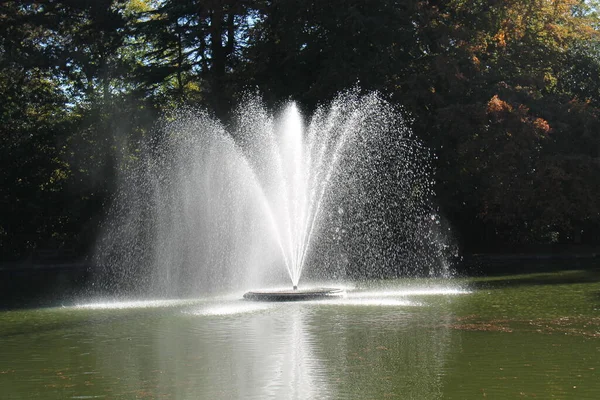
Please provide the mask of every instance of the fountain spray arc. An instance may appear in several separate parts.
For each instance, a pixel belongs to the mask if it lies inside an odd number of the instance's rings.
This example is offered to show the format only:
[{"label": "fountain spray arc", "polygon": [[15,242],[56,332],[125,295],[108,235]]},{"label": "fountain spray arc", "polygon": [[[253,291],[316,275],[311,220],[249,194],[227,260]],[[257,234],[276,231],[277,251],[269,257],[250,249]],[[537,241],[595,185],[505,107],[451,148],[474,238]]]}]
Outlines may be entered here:
[{"label": "fountain spray arc", "polygon": [[[255,104],[242,108],[238,115],[238,132],[249,139],[241,142],[241,147],[256,176],[264,196],[264,207],[268,215],[294,290],[297,289],[315,234],[327,218],[322,216],[323,209],[329,209],[336,200],[342,200],[348,188],[338,187],[343,184],[354,185],[358,190],[366,188],[362,183],[356,181],[360,168],[373,168],[369,161],[376,161],[362,152],[361,146],[375,139],[380,142],[385,131],[380,125],[386,125],[384,118],[391,122],[390,116],[394,115],[389,105],[376,94],[363,97],[353,94],[339,97],[328,109],[319,108],[306,127],[296,104],[290,102],[276,118],[263,113],[264,107]],[[376,180],[372,175],[361,179]],[[404,130],[394,132],[401,135],[408,131]],[[251,105],[256,99],[247,102]]]},{"label": "fountain spray arc", "polygon": [[[265,193],[265,209],[270,218],[276,239],[282,252],[284,262],[294,289],[297,289],[325,196],[338,160],[338,156],[349,129],[337,138],[327,137],[334,130],[323,130],[311,124],[306,131],[299,111],[295,103],[289,103],[277,120],[267,119],[261,126],[264,137],[263,151],[259,152],[261,160],[255,160],[255,169],[261,171],[268,171],[268,176],[261,175],[259,180]],[[256,138],[256,133],[250,137]]]},{"label": "fountain spray arc", "polygon": [[311,277],[339,278],[348,273],[365,277],[396,276],[414,270],[415,266],[430,268],[435,264],[427,247],[430,236],[432,183],[430,178],[428,151],[413,137],[400,112],[375,93],[364,95],[355,90],[340,94],[333,102],[318,109],[306,120],[293,102],[285,105],[280,113],[271,113],[256,96],[246,98],[236,112],[231,127],[226,128],[204,111],[181,110],[165,119],[148,145],[134,157],[124,158],[120,187],[112,208],[106,231],[98,247],[97,262],[102,266],[100,284],[116,285],[118,290],[134,289],[141,293],[168,296],[235,289],[242,285],[260,285],[277,283],[286,271],[295,289],[308,267]]}]

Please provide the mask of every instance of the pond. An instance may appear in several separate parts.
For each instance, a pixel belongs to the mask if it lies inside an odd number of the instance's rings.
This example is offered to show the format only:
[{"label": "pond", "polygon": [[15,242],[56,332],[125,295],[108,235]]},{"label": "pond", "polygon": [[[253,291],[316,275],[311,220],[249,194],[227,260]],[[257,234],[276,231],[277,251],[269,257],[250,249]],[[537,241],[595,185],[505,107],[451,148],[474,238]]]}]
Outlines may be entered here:
[{"label": "pond", "polygon": [[354,284],[344,298],[310,302],[266,303],[240,300],[242,293],[202,299],[89,303],[68,307],[8,311],[0,312],[0,399],[329,399],[446,399],[517,398],[600,399],[600,270],[589,269],[513,276],[459,279],[448,281],[412,279]]}]

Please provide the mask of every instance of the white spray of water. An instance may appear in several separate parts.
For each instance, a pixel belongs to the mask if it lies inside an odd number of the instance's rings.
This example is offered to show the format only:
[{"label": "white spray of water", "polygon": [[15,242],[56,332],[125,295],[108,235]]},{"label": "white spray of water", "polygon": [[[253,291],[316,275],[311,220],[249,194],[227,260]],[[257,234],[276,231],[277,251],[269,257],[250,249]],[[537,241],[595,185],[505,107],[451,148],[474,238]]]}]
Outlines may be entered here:
[{"label": "white spray of water", "polygon": [[166,118],[154,139],[129,165],[123,166],[119,195],[113,204],[111,218],[99,247],[97,262],[102,267],[101,284],[157,295],[176,295],[278,283],[286,271],[292,284],[297,286],[306,269],[315,278],[399,276],[417,271],[438,275],[447,273],[447,267],[431,249],[440,236],[431,234],[432,194],[428,152],[412,135],[400,112],[376,94],[362,96],[356,90],[342,94],[328,106],[317,109],[311,118],[305,120],[295,103],[288,103],[280,114],[273,114],[256,98],[247,98],[237,111],[231,129],[227,129],[204,112],[185,110]]}]

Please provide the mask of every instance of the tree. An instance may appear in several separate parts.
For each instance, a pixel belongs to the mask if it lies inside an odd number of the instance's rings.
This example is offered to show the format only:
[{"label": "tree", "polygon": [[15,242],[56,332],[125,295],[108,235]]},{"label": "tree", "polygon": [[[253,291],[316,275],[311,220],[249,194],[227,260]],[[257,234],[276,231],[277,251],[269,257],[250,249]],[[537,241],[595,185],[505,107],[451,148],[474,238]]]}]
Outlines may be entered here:
[{"label": "tree", "polygon": [[413,21],[414,14],[418,5],[418,1],[362,0],[344,1],[338,0],[323,2],[307,0],[301,1],[284,1],[259,1],[253,25],[248,29],[247,46],[244,50],[245,63],[243,73],[246,81],[259,88],[271,102],[291,97],[311,107],[333,98],[338,92],[357,85],[367,90],[377,90],[388,94],[394,92],[394,79],[407,73],[417,39]]},{"label": "tree", "polygon": [[3,100],[0,104],[0,200],[0,246],[3,260],[9,260],[15,257],[22,257],[42,242],[64,240],[62,235],[63,213],[61,200],[65,190],[65,184],[70,172],[68,167],[60,158],[61,147],[69,127],[64,107],[67,99],[56,81],[52,79],[52,57],[43,46],[47,31],[38,25],[31,16],[40,6],[5,2],[0,4],[0,95]]},{"label": "tree", "polygon": [[135,34],[140,36],[149,45],[144,57],[144,65],[139,66],[140,75],[148,86],[160,87],[166,83],[167,92],[171,91],[180,103],[199,102],[211,108],[219,116],[223,117],[229,110],[233,92],[231,72],[239,61],[239,55],[242,44],[240,33],[248,23],[249,5],[244,1],[200,1],[196,0],[176,1],[167,0],[142,14],[134,26]]}]

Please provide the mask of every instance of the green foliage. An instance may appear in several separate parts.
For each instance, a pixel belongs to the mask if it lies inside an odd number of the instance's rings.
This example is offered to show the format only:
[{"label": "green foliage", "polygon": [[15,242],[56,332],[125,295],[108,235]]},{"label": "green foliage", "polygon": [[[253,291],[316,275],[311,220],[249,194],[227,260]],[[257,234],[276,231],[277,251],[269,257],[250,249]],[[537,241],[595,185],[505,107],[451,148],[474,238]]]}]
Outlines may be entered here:
[{"label": "green foliage", "polygon": [[584,2],[570,0],[550,2],[541,1],[480,2],[466,1],[436,2],[438,7],[427,7],[418,23],[426,38],[433,38],[427,48],[427,56],[417,61],[411,81],[422,83],[397,96],[416,117],[415,128],[438,153],[438,191],[441,208],[454,223],[466,247],[477,248],[495,243],[517,243],[548,242],[550,237],[566,242],[581,238],[583,225],[590,241],[597,241],[597,230],[587,228],[598,225],[598,211],[593,198],[600,194],[594,175],[598,173],[596,136],[593,132],[597,124],[597,95],[595,79],[600,60],[593,51],[598,45],[597,21],[595,13],[582,9]]},{"label": "green foliage", "polygon": [[284,1],[262,1],[256,12],[255,22],[248,31],[248,46],[244,50],[245,61],[244,79],[260,88],[270,100],[276,102],[288,97],[293,97],[311,107],[334,97],[337,92],[356,85],[367,89],[390,93],[394,90],[395,79],[408,73],[410,65],[407,61],[412,57],[419,57],[415,49],[418,40],[413,21],[418,5],[416,1],[403,2],[355,0],[349,1],[335,0],[323,2],[282,0]]},{"label": "green foliage", "polygon": [[595,201],[600,195],[599,171],[600,54],[598,5],[596,1],[571,0],[522,0],[500,1],[460,0],[338,0],[324,1],[302,0],[100,0],[0,1],[0,196],[1,205],[0,238],[3,259],[25,257],[36,248],[74,247],[79,255],[90,249],[119,172],[136,162],[140,141],[147,140],[157,115],[184,105],[208,107],[225,120],[240,93],[258,90],[271,105],[292,97],[309,110],[347,87],[357,86],[366,90],[378,90],[405,108],[414,122],[413,129],[436,153],[439,212],[451,220],[466,249],[476,249],[490,244],[581,241],[597,244],[600,239],[600,211]]}]

